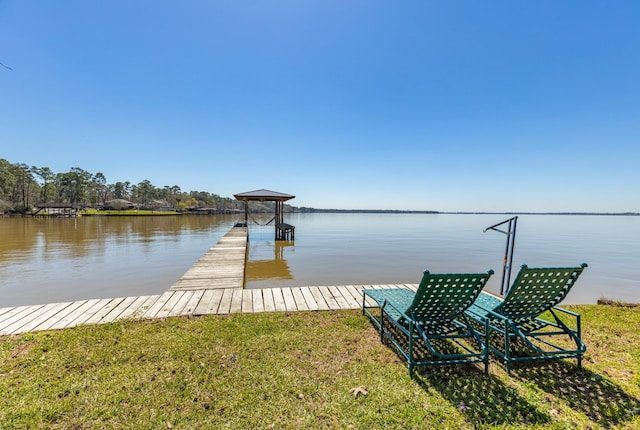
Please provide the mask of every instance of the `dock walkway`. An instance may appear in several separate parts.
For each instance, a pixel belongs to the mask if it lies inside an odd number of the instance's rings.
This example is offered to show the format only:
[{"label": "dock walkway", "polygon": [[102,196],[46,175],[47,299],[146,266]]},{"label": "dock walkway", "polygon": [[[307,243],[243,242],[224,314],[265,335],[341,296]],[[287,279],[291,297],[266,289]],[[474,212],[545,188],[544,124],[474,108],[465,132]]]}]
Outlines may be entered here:
[{"label": "dock walkway", "polygon": [[247,240],[248,236],[247,227],[234,227],[224,236],[181,277],[168,291],[224,289],[244,287],[244,274],[247,255]]},{"label": "dock walkway", "polygon": [[123,319],[146,319],[217,314],[335,310],[346,309],[359,309],[362,305],[362,288],[384,288],[405,287],[415,290],[418,284],[395,284],[391,285],[359,285],[248,289],[231,288],[207,290],[203,289],[196,290],[168,291],[160,295],[87,300],[41,305],[0,308],[0,335],[8,335],[36,331],[68,328],[81,325],[109,323]]},{"label": "dock walkway", "polygon": [[404,287],[416,290],[418,284],[366,285],[318,286],[281,288],[244,289],[244,269],[246,262],[247,234],[246,227],[234,227],[172,286],[165,293],[158,295],[83,300],[71,302],[0,308],[0,336],[39,331],[68,328],[88,324],[103,324],[125,319],[147,319],[218,314],[309,311],[359,309],[362,305],[362,288],[385,288]]}]

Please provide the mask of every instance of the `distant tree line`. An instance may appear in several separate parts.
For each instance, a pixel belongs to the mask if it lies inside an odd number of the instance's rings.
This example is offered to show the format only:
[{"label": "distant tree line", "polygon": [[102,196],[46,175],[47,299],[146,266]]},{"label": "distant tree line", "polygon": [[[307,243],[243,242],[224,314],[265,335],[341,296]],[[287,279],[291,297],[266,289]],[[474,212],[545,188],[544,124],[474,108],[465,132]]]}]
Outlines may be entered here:
[{"label": "distant tree line", "polygon": [[[157,187],[147,179],[135,185],[128,181],[109,183],[103,173],[99,172],[94,174],[78,167],[73,167],[67,172],[55,172],[47,167],[30,166],[23,163],[11,163],[4,159],[0,159],[0,212],[26,213],[40,206],[71,206],[85,208],[99,208],[114,207],[118,209],[130,202],[137,207],[154,209],[159,208],[169,208],[181,211],[198,211],[225,212],[244,209],[244,203],[231,198],[204,191],[195,191],[183,192],[178,185]],[[268,203],[252,202],[252,211],[257,212],[269,211],[274,206]]]}]

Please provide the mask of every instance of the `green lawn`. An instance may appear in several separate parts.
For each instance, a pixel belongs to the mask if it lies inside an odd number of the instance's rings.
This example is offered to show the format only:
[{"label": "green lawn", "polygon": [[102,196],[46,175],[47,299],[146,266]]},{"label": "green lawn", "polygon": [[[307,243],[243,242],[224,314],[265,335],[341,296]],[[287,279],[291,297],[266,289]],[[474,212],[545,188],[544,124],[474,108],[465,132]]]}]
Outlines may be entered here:
[{"label": "green lawn", "polygon": [[516,368],[509,377],[498,364],[492,363],[489,376],[485,376],[480,366],[437,367],[421,371],[413,380],[393,349],[383,344],[367,319],[358,311],[241,314],[148,321],[130,321],[0,338],[0,429],[42,428],[77,429],[165,429],[229,428],[234,429],[313,429],[536,428],[640,428],[640,308],[590,305],[570,308],[583,314],[584,337],[589,349],[581,371],[571,361]]}]

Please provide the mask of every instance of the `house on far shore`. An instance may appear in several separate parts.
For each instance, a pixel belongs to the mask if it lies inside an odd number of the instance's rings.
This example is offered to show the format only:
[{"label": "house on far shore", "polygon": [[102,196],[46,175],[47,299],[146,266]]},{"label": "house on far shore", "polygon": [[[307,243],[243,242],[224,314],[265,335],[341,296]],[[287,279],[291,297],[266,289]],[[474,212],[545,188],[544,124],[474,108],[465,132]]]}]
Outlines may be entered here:
[{"label": "house on far shore", "polygon": [[139,209],[139,205],[130,201],[123,199],[114,199],[105,202],[103,209],[108,210],[120,210],[135,209]]},{"label": "house on far shore", "polygon": [[170,205],[166,200],[152,200],[143,208],[145,209],[149,209],[154,211],[163,212],[170,212],[175,211],[175,208]]}]

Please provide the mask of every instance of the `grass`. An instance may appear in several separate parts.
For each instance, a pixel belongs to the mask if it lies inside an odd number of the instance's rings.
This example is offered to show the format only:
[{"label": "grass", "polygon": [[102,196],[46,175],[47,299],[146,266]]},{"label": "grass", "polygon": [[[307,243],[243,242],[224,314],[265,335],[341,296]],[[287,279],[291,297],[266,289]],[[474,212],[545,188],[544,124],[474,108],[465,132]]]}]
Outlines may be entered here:
[{"label": "grass", "polygon": [[204,428],[324,429],[521,428],[640,428],[640,308],[593,306],[570,307],[583,315],[584,338],[589,348],[581,371],[568,361],[515,368],[509,377],[497,363],[492,363],[489,376],[484,376],[481,366],[446,366],[424,369],[411,380],[406,367],[390,347],[381,343],[370,322],[357,311],[242,314],[147,321],[128,321],[0,338],[0,429],[45,428],[61,429]]}]

